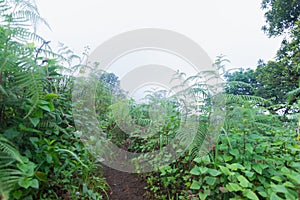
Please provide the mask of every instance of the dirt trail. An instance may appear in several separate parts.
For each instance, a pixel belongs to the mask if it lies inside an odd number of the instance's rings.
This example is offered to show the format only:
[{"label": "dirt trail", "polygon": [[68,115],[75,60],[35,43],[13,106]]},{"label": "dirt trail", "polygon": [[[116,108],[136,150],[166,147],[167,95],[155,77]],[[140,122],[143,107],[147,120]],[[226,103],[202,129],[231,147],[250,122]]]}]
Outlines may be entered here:
[{"label": "dirt trail", "polygon": [[142,200],[146,199],[145,195],[146,191],[144,188],[146,185],[145,180],[144,180],[136,174],[129,173],[123,172],[106,167],[104,167],[104,176],[106,179],[111,188],[111,192],[110,190],[109,195],[110,200]]}]

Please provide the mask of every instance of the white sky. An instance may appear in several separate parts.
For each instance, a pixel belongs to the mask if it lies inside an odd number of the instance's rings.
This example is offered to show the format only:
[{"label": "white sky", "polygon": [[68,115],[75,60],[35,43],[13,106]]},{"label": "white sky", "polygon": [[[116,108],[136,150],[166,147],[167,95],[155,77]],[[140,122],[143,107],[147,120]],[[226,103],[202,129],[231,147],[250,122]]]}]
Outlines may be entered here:
[{"label": "white sky", "polygon": [[231,62],[227,67],[256,67],[258,59],[271,60],[275,55],[276,51],[280,46],[281,38],[272,39],[268,38],[260,29],[264,24],[263,12],[260,8],[261,0],[189,0],[185,1],[179,0],[153,0],[149,1],[143,0],[87,0],[83,1],[75,0],[37,0],[37,4],[41,14],[48,22],[52,28],[52,32],[48,30],[43,26],[39,27],[40,34],[53,43],[60,41],[72,49],[79,55],[82,53],[85,46],[89,46],[93,50],[103,42],[120,33],[140,28],[161,28],[176,31],[187,36],[196,42],[207,52],[211,59],[215,59],[217,55],[224,54]]}]

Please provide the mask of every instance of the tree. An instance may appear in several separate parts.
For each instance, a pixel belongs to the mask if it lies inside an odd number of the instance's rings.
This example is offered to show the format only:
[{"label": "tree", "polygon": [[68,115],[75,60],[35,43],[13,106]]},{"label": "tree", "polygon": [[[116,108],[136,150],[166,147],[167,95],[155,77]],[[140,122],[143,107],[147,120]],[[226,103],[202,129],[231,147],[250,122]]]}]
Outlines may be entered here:
[{"label": "tree", "polygon": [[267,10],[265,14],[266,22],[268,24],[263,26],[263,29],[270,37],[282,35],[286,31],[290,31],[296,27],[298,26],[297,23],[299,21],[300,17],[300,1],[298,0],[262,0],[262,9]]},{"label": "tree", "polygon": [[269,99],[275,104],[287,104],[287,94],[298,87],[297,79],[298,75],[295,69],[281,62],[270,61],[266,64],[262,64],[258,66],[255,72],[255,76],[257,81],[258,87],[256,91],[256,95],[264,98]]},{"label": "tree", "polygon": [[249,69],[241,69],[232,73],[226,72],[225,75],[224,75],[227,82],[227,84],[225,87],[226,93],[230,94],[239,95],[253,95],[255,94],[255,90],[257,86],[257,81],[255,76],[255,72],[253,69],[247,68]]},{"label": "tree", "polygon": [[[267,24],[262,27],[265,33],[270,37],[284,36],[281,46],[276,55],[276,62],[271,61],[266,64],[258,65],[257,77],[261,85],[263,86],[260,92],[260,95],[270,98],[271,97],[274,103],[285,103],[287,107],[291,107],[297,101],[297,97],[291,98],[288,97],[288,92],[296,90],[299,86],[300,51],[300,0],[262,0],[262,9],[267,10],[265,14],[266,22]],[[287,112],[290,109],[286,109]]]}]

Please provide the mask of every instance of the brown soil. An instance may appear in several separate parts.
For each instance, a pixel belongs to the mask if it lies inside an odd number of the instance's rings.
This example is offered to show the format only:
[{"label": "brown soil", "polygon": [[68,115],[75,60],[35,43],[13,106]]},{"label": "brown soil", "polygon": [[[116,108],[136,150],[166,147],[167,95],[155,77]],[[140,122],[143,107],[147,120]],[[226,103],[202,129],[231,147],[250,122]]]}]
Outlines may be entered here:
[{"label": "brown soil", "polygon": [[104,167],[104,176],[109,185],[111,189],[109,193],[109,199],[112,200],[142,200],[147,199],[145,196],[146,190],[144,189],[146,185],[145,180],[144,180],[137,174],[127,173],[112,169],[113,168]]}]

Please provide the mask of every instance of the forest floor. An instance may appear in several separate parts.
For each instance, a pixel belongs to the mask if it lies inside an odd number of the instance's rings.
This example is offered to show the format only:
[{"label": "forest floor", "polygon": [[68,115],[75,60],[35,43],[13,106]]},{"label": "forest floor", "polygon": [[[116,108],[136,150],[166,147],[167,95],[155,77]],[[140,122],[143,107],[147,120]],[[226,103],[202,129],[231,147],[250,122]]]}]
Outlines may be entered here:
[{"label": "forest floor", "polygon": [[104,176],[111,189],[108,193],[109,197],[109,200],[142,200],[147,199],[145,195],[146,195],[146,189],[145,191],[146,182],[138,174],[128,173],[116,170],[108,167],[104,167]]}]

